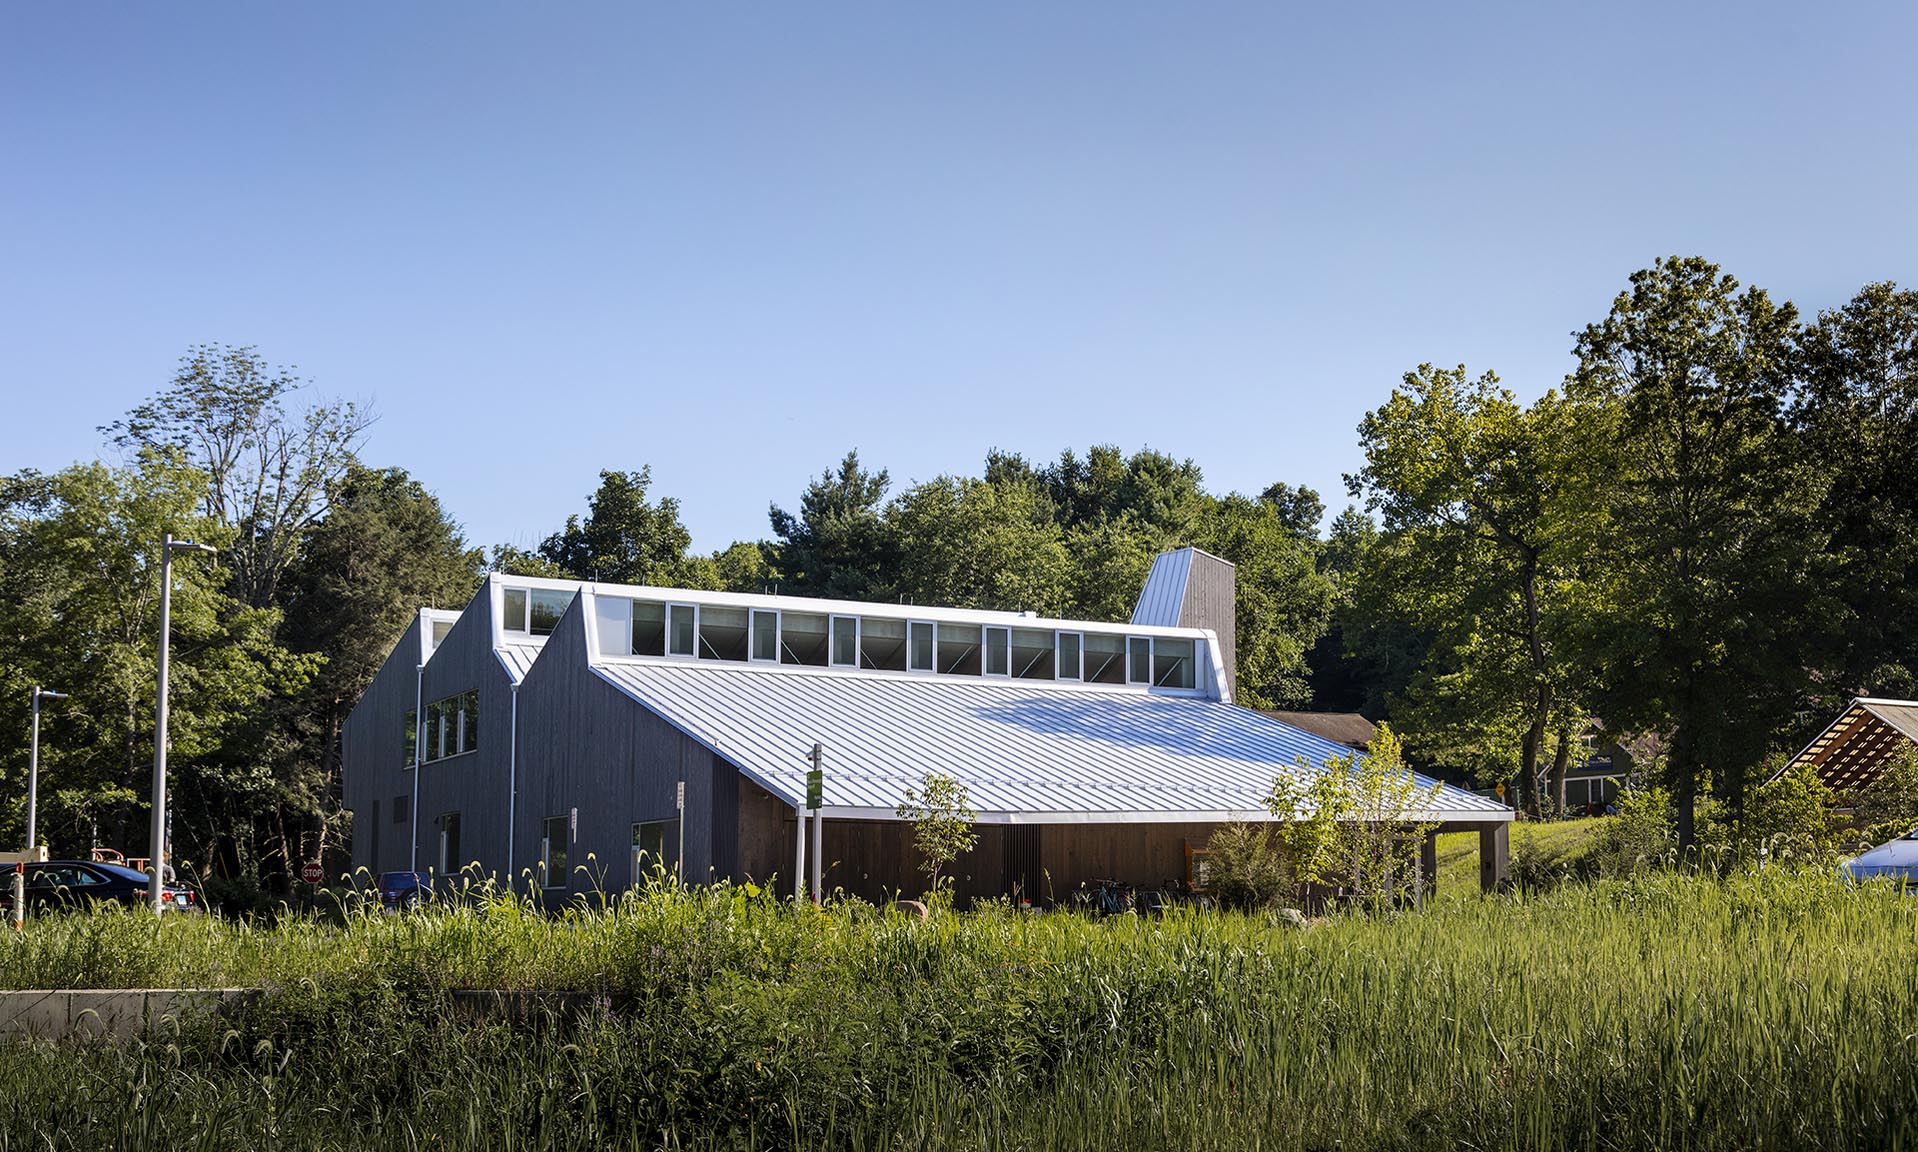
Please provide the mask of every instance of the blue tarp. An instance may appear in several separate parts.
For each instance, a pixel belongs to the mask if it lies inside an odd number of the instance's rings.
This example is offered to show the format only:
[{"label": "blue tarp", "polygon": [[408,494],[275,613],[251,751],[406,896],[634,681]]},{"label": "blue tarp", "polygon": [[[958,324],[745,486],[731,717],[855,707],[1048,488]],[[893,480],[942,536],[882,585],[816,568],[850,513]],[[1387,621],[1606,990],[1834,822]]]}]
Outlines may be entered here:
[{"label": "blue tarp", "polygon": [[1905,836],[1874,848],[1842,864],[1839,870],[1842,877],[1853,880],[1880,878],[1893,878],[1909,885],[1918,883],[1918,830]]}]

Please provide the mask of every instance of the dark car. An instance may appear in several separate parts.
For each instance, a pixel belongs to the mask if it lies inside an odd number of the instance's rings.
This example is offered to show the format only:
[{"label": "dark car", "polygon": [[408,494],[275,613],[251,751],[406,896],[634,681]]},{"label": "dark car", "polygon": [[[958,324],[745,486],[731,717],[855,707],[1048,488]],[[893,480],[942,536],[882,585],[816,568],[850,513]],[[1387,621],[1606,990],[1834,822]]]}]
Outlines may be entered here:
[{"label": "dark car", "polygon": [[382,905],[386,908],[396,910],[409,910],[420,906],[432,898],[433,892],[431,878],[426,872],[414,871],[396,871],[379,874],[378,887]]},{"label": "dark car", "polygon": [[[25,864],[26,905],[30,909],[48,909],[112,902],[138,907],[146,905],[149,895],[149,878],[146,874],[124,866],[92,861],[56,860]],[[164,884],[162,889],[164,910],[199,911],[198,895],[189,887],[178,884]],[[12,884],[9,876],[0,885],[0,907],[11,910]]]}]

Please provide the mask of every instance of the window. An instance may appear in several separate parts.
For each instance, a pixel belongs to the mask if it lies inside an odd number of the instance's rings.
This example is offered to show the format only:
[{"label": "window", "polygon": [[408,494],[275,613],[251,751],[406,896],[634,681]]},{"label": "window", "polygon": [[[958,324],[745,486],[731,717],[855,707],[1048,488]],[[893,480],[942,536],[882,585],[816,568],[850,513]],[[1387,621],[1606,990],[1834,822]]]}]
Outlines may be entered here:
[{"label": "window", "polygon": [[532,590],[530,598],[529,621],[529,632],[536,636],[551,635],[576,594],[572,591]]},{"label": "window", "polygon": [[905,621],[883,618],[865,617],[860,620],[860,667],[873,670],[902,671],[907,670],[906,649],[907,626]]},{"label": "window", "polygon": [[1129,656],[1129,671],[1128,682],[1137,684],[1148,684],[1152,682],[1151,671],[1152,639],[1143,637],[1133,637],[1128,640]]},{"label": "window", "polygon": [[748,654],[748,613],[746,609],[718,606],[703,606],[698,610],[699,658],[732,661],[746,661]]},{"label": "window", "polygon": [[430,630],[432,647],[436,649],[441,645],[451,630],[455,621],[443,620],[432,621]]},{"label": "window", "polygon": [[406,824],[410,814],[410,798],[405,795],[395,796],[392,803],[393,823],[398,824]]},{"label": "window", "polygon": [[678,846],[679,828],[677,819],[632,824],[631,859],[631,882],[636,887],[661,870],[669,874],[675,873],[679,866]]},{"label": "window", "polygon": [[1055,636],[1051,631],[1013,628],[1010,633],[1010,670],[1014,677],[1048,680],[1054,678],[1055,656]]},{"label": "window", "polygon": [[569,879],[568,856],[569,817],[562,815],[544,819],[541,852],[541,861],[544,871],[542,886],[548,888],[562,888],[567,886]]},{"label": "window", "polygon": [[691,657],[696,655],[695,630],[697,610],[693,605],[669,605],[668,614],[669,655]]},{"label": "window", "polygon": [[934,624],[927,622],[914,621],[909,624],[909,671],[934,672]]},{"label": "window", "polygon": [[985,627],[984,632],[985,637],[984,650],[984,673],[989,676],[1007,676],[1011,675],[1010,662],[1010,629],[998,627]]},{"label": "window", "polygon": [[632,654],[638,656],[662,656],[666,654],[666,608],[662,604],[637,601],[632,605],[631,646]]},{"label": "window", "polygon": [[828,665],[828,648],[829,618],[823,614],[782,612],[780,660],[786,664],[823,667]]},{"label": "window", "polygon": [[523,632],[527,631],[527,590],[510,588],[504,591],[504,615],[503,626],[505,630]]},{"label": "window", "polygon": [[1153,684],[1158,687],[1188,689],[1195,687],[1195,642],[1190,639],[1162,639],[1152,641],[1153,663]]},{"label": "window", "polygon": [[1078,680],[1082,678],[1081,657],[1082,636],[1078,633],[1070,632],[1059,632],[1057,636],[1057,677],[1062,680]]},{"label": "window", "polygon": [[1125,684],[1126,661],[1125,637],[1088,632],[1082,636],[1084,679],[1090,683]]},{"label": "window", "polygon": [[439,871],[442,876],[454,876],[463,868],[465,863],[461,857],[460,836],[460,815],[456,812],[442,815],[439,821]]},{"label": "window", "polygon": [[858,663],[858,617],[833,616],[831,623],[832,633],[831,662],[833,666],[856,667]]},{"label": "window", "polygon": [[428,705],[426,722],[422,736],[424,747],[423,763],[477,750],[479,727],[479,695],[476,689],[461,694],[435,701]]},{"label": "window", "polygon": [[981,670],[981,628],[977,625],[970,625],[941,623],[937,627],[937,669],[940,673],[952,675],[979,675]]},{"label": "window", "polygon": [[418,758],[419,733],[418,728],[418,710],[406,710],[403,722],[403,768],[410,769],[414,766]]},{"label": "window", "polygon": [[777,611],[753,610],[752,615],[752,639],[751,658],[756,661],[772,662],[779,660],[779,617]]}]

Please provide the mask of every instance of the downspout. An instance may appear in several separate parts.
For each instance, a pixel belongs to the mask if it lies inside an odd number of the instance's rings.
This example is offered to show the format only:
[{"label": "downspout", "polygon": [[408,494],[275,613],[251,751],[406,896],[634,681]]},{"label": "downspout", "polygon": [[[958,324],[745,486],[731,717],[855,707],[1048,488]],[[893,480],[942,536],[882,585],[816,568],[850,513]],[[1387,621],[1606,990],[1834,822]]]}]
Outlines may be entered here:
[{"label": "downspout", "polygon": [[[423,721],[423,663],[416,666],[416,707],[414,711],[414,725],[415,760],[413,767],[413,786],[410,808],[409,871],[417,871],[417,830],[419,779],[422,771],[423,746],[421,740],[421,725]],[[427,623],[422,620],[422,627],[428,627]]]},{"label": "downspout", "polygon": [[516,682],[510,686],[509,769],[508,823],[507,836],[506,871],[507,886],[510,892],[514,882],[514,854],[516,786],[517,728],[517,695],[519,686]]}]

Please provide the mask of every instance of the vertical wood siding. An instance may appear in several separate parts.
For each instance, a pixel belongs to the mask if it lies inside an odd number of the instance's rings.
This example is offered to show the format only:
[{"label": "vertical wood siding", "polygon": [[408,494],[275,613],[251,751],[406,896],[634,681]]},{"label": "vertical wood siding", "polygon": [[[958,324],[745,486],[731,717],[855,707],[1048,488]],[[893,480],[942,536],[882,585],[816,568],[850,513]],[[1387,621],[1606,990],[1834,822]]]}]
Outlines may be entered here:
[{"label": "vertical wood siding", "polygon": [[[503,875],[506,853],[506,820],[511,728],[511,681],[494,652],[491,585],[485,582],[425,666],[421,687],[421,705],[477,689],[480,715],[477,750],[422,765],[418,805],[418,864],[421,869],[438,868],[440,819],[448,813],[460,814],[460,867],[478,861],[481,876]],[[403,845],[412,820],[405,826],[392,825],[396,842]]]},{"label": "vertical wood siding", "polygon": [[1194,549],[1183,602],[1178,621],[1180,627],[1211,628],[1218,637],[1227,682],[1236,701],[1236,621],[1235,568],[1228,562]]},{"label": "vertical wood siding", "polygon": [[[404,716],[415,707],[422,625],[417,612],[411,625],[406,629],[342,726],[342,803],[355,814],[351,857],[354,868],[376,872],[405,866],[405,828],[392,826],[392,797],[412,792],[412,777],[404,757]],[[385,825],[374,830],[376,819]]]}]

